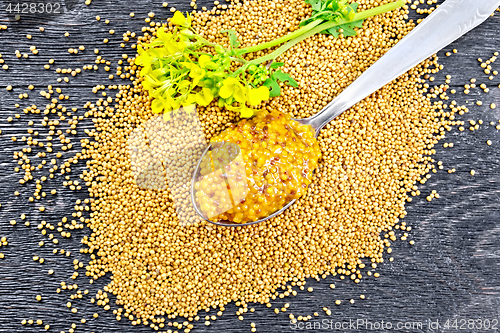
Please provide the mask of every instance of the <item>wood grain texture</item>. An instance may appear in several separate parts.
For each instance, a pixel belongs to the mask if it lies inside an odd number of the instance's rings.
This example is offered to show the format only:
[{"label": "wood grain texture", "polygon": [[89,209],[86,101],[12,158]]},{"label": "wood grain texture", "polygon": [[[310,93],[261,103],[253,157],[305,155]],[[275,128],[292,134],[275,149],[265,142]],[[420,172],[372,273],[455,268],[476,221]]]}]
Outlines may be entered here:
[{"label": "wood grain texture", "polygon": [[[489,125],[489,121],[500,122],[500,76],[490,81],[479,66],[477,58],[488,58],[500,49],[500,12],[439,53],[446,70],[438,74],[436,82],[443,82],[445,75],[452,75],[451,88],[457,88],[456,101],[470,105],[470,113],[458,117],[462,120],[481,119],[485,122],[477,132],[451,130],[443,142],[454,142],[454,148],[437,147],[436,160],[442,160],[445,166],[421,187],[422,195],[407,205],[408,215],[404,221],[413,228],[409,236],[416,241],[414,247],[403,241],[393,243],[393,262],[386,261],[377,268],[381,278],[365,278],[357,285],[350,281],[330,277],[322,281],[308,281],[314,292],[299,292],[299,296],[274,302],[273,307],[280,307],[287,302],[291,302],[290,311],[276,315],[272,310],[258,305],[254,314],[246,314],[243,322],[236,318],[234,304],[228,306],[224,315],[208,327],[198,323],[194,332],[250,332],[250,322],[255,322],[258,332],[293,332],[288,319],[289,312],[299,315],[321,314],[312,321],[319,322],[325,319],[346,323],[359,320],[392,322],[394,332],[437,332],[427,326],[428,319],[444,324],[447,319],[500,319],[500,131]],[[92,295],[109,281],[109,276],[90,285],[84,275],[85,269],[79,270],[81,276],[74,281],[82,288],[91,290],[90,294],[73,302],[79,311],[73,315],[66,306],[72,291],[55,292],[62,280],[72,284],[73,260],[88,261],[88,256],[79,253],[81,236],[89,234],[89,229],[74,231],[70,240],[61,240],[57,247],[35,227],[42,219],[54,224],[71,213],[76,200],[86,198],[85,190],[71,191],[62,185],[63,177],[59,174],[45,185],[43,189],[57,188],[58,194],[36,203],[26,201],[34,189],[34,184],[19,185],[20,175],[13,172],[17,164],[12,158],[13,152],[21,149],[21,144],[12,142],[11,137],[26,135],[27,121],[33,118],[42,134],[47,130],[38,125],[43,115],[28,115],[7,123],[7,117],[22,112],[22,108],[32,104],[42,107],[48,102],[38,92],[49,84],[60,87],[71,99],[65,104],[80,108],[87,101],[94,101],[97,96],[90,91],[92,87],[103,82],[108,75],[101,66],[97,72],[88,71],[71,78],[69,84],[56,82],[56,78],[67,76],[43,68],[50,58],[55,58],[57,67],[74,68],[95,62],[94,47],[114,66],[123,53],[135,54],[130,48],[120,49],[121,34],[128,30],[139,32],[149,11],[153,11],[162,19],[171,13],[161,7],[161,2],[147,0],[125,1],[95,1],[88,7],[80,0],[71,12],[53,17],[23,17],[17,22],[12,21],[12,15],[5,15],[3,0],[0,24],[7,24],[9,29],[0,31],[0,53],[10,67],[8,71],[0,70],[0,169],[0,237],[7,236],[10,245],[0,248],[6,259],[0,259],[0,332],[42,332],[44,327],[20,325],[23,319],[40,319],[51,325],[50,332],[68,332],[73,322],[77,324],[76,332],[152,332],[148,326],[133,327],[126,319],[118,323],[112,314],[89,302]],[[63,155],[63,161],[76,152],[85,128],[92,128],[92,121],[86,120],[78,126],[78,135],[70,135],[75,148]],[[491,87],[488,95],[476,88],[468,95],[462,94],[463,86],[473,77]],[[30,45],[36,45],[40,54],[17,60],[14,50],[29,53]],[[423,322],[422,328],[396,329],[395,324],[399,322]],[[86,164],[81,161],[72,167],[71,179],[76,180]],[[189,10],[188,1],[175,0],[169,3],[182,10]],[[76,55],[69,54],[66,49],[84,44],[86,50]],[[427,203],[424,197],[435,189],[442,197]],[[334,327],[314,330],[320,332],[343,331],[364,331],[360,329],[338,329]],[[442,327],[439,332],[483,332],[477,329],[447,330]],[[71,256],[51,253],[54,248],[72,251]],[[24,213],[32,225],[27,228],[19,216]],[[46,259],[44,265],[32,260],[34,254]],[[457,48],[458,53],[446,58],[444,52]],[[26,91],[31,96],[19,101],[18,95]],[[330,307],[332,316],[326,316],[321,307]],[[42,203],[48,209],[42,213],[37,209]],[[488,107],[491,102],[499,105],[494,111]],[[36,87],[32,92],[26,90],[29,83]],[[458,172],[450,174],[445,171],[454,167]],[[108,29],[116,30],[115,36],[109,36]],[[4,89],[8,84],[15,88],[9,92]],[[19,223],[13,227],[8,222],[13,219]],[[474,104],[478,99],[484,102],[481,107]],[[36,295],[42,295],[42,303],[35,300]],[[328,287],[332,282],[338,286],[333,290]],[[34,37],[31,41],[24,37],[28,33]],[[500,71],[500,61],[492,65]],[[48,269],[55,269],[54,276],[47,273]],[[108,45],[101,42],[104,38],[110,38]],[[137,15],[132,19],[128,14],[133,11]],[[340,306],[335,305],[335,300],[343,300]],[[32,157],[33,165],[37,165],[37,157]],[[44,33],[38,30],[39,25],[45,27]],[[366,295],[365,301],[359,298],[360,293]],[[86,324],[79,323],[82,318],[88,319]],[[477,172],[475,176],[470,175],[471,168]],[[97,319],[92,318],[93,313],[100,313]],[[46,246],[37,246],[42,239]],[[209,5],[208,0],[197,5]],[[493,141],[491,146],[486,145],[487,140]],[[62,36],[66,30],[70,37]],[[100,14],[101,21],[94,20]]]}]

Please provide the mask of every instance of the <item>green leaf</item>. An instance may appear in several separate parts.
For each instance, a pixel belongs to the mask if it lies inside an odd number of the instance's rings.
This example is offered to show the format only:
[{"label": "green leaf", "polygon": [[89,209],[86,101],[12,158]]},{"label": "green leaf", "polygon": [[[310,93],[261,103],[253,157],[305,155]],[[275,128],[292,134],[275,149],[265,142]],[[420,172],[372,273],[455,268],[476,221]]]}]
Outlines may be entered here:
[{"label": "green leaf", "polygon": [[220,32],[223,33],[227,33],[229,38],[229,41],[231,49],[236,49],[239,45],[240,43],[236,34],[236,31],[232,29],[227,29]]},{"label": "green leaf", "polygon": [[250,105],[255,106],[259,105],[262,101],[267,100],[268,100],[270,96],[270,92],[267,86],[260,86],[259,88],[255,88],[251,89],[248,90],[248,101]]},{"label": "green leaf", "polygon": [[270,78],[268,78],[263,84],[263,86],[267,87],[269,90],[270,97],[276,97],[280,95],[281,93],[281,89],[279,85],[274,79]]},{"label": "green leaf", "polygon": [[339,30],[339,29],[338,25],[337,27],[333,27],[329,29],[323,31],[323,33],[332,35],[333,37],[338,38],[340,34],[338,30]]},{"label": "green leaf", "polygon": [[270,71],[272,69],[275,69],[284,65],[284,63],[282,62],[274,62],[270,64],[269,67]]},{"label": "green leaf", "polygon": [[[342,33],[344,37],[356,36],[357,32],[353,28],[361,28],[365,20],[358,20],[356,21],[347,23],[339,26],[333,27],[327,30],[322,32],[323,33],[330,34],[337,38],[338,38],[340,34],[339,30],[342,29],[343,31]],[[348,12],[347,19],[352,20],[356,14],[359,3],[353,3],[345,7]]]},{"label": "green leaf", "polygon": [[298,83],[287,73],[285,73],[281,71],[277,71],[272,74],[272,76],[273,78],[289,85],[293,87],[298,87]]},{"label": "green leaf", "polygon": [[[316,20],[320,19],[326,22],[338,22],[342,20],[349,21],[353,20],[357,11],[359,4],[357,3],[348,4],[348,0],[306,0],[306,3],[311,4],[313,11],[310,18],[304,20],[300,23],[300,27],[306,25]],[[347,37],[356,35],[355,27],[361,27],[363,22],[364,21],[360,20],[355,22],[351,22],[322,31],[322,33],[329,34],[337,38],[338,38],[340,34],[339,29],[343,30],[342,34]]]},{"label": "green leaf", "polygon": [[355,2],[351,4],[348,6],[350,9],[349,18],[351,21],[354,17],[357,11],[359,5],[360,4]]},{"label": "green leaf", "polygon": [[361,28],[363,25],[363,20],[359,20],[348,24],[341,25],[340,28],[343,29],[343,32],[342,32],[345,37],[352,36],[356,36],[357,33],[355,29],[354,31],[355,26],[357,28]]},{"label": "green leaf", "polygon": [[306,0],[305,3],[311,5],[313,11],[317,11],[321,10],[322,5],[322,1],[320,0]]},{"label": "green leaf", "polygon": [[281,71],[277,71],[273,73],[272,73],[271,77],[266,80],[263,84],[263,86],[267,87],[269,90],[269,96],[272,97],[276,97],[280,95],[281,93],[281,89],[278,83],[278,81],[280,81],[294,87],[298,87],[298,83],[288,74]]},{"label": "green leaf", "polygon": [[215,84],[215,80],[214,79],[210,77],[209,73],[207,73],[207,77],[201,82],[200,86],[210,88],[214,88]]}]

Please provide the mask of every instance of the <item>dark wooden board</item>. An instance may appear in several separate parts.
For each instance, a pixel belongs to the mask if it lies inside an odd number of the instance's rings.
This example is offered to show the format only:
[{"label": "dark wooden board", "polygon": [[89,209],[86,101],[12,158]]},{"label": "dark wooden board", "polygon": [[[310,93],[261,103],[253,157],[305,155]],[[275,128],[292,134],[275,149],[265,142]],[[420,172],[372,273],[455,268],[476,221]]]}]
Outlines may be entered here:
[{"label": "dark wooden board", "polygon": [[[441,83],[445,74],[452,75],[451,87],[457,89],[456,100],[460,103],[468,102],[471,112],[458,118],[464,120],[481,119],[486,123],[476,132],[452,130],[444,141],[455,143],[453,148],[436,147],[436,160],[442,160],[445,167],[421,187],[422,195],[407,205],[408,215],[404,221],[413,228],[409,238],[415,240],[414,247],[403,241],[394,243],[393,262],[386,261],[377,268],[381,278],[365,278],[357,285],[350,281],[330,277],[320,282],[307,281],[316,290],[312,293],[302,292],[296,297],[274,302],[276,307],[290,301],[290,311],[278,315],[260,305],[241,322],[235,317],[235,305],[228,306],[225,314],[206,328],[202,321],[195,326],[197,332],[250,332],[250,322],[256,322],[257,332],[293,332],[287,314],[301,315],[321,314],[312,321],[323,324],[317,331],[363,331],[365,326],[353,328],[348,321],[368,320],[373,323],[391,322],[394,332],[475,332],[486,331],[467,327],[470,319],[500,320],[500,132],[488,124],[491,120],[498,124],[500,116],[500,75],[490,82],[480,68],[476,58],[488,58],[500,49],[500,12],[438,54],[446,69],[436,76]],[[61,281],[71,282],[72,260],[88,261],[88,256],[79,253],[81,236],[89,233],[88,228],[73,232],[72,238],[55,246],[35,228],[42,219],[54,224],[70,213],[76,200],[86,198],[85,190],[76,192],[63,188],[60,174],[45,186],[58,189],[58,194],[42,202],[48,209],[42,213],[36,208],[41,204],[27,202],[35,186],[19,184],[12,153],[20,148],[20,144],[12,142],[9,137],[26,135],[28,119],[41,120],[41,115],[24,115],[21,119],[7,122],[6,118],[22,112],[22,108],[34,103],[41,107],[48,103],[39,94],[39,90],[51,84],[62,88],[64,93],[70,95],[70,104],[80,108],[87,101],[94,101],[97,97],[90,91],[93,86],[105,81],[107,74],[102,68],[72,77],[70,84],[56,82],[56,78],[66,76],[42,69],[49,59],[55,57],[57,67],[76,68],[94,61],[93,49],[99,47],[104,58],[115,62],[123,53],[134,54],[130,48],[119,49],[121,34],[127,31],[140,31],[148,12],[153,11],[162,19],[171,13],[161,7],[161,2],[147,0],[125,1],[94,0],[89,7],[79,0],[72,11],[49,19],[24,17],[18,22],[4,12],[5,0],[0,15],[0,24],[7,24],[9,29],[0,31],[0,53],[10,67],[9,71],[0,70],[0,169],[0,236],[8,237],[9,245],[0,249],[6,259],[0,259],[0,332],[42,332],[44,327],[20,325],[23,319],[43,319],[52,332],[68,331],[73,323],[77,324],[76,332],[151,332],[147,326],[134,327],[126,320],[117,323],[112,314],[89,302],[92,295],[107,283],[106,277],[90,286],[82,268],[76,282],[91,293],[73,302],[80,311],[74,315],[66,307],[71,291],[55,292]],[[462,94],[463,86],[473,77],[491,87],[488,95],[476,88],[468,95]],[[37,45],[40,55],[18,60],[14,54],[15,49],[28,54],[30,45]],[[72,143],[79,148],[79,139],[85,137],[83,129],[93,127],[88,119],[82,123]],[[422,327],[396,329],[396,322],[422,322]],[[68,53],[67,48],[84,45],[87,49],[76,57]],[[169,3],[182,10],[189,10],[188,2],[178,0]],[[71,173],[71,179],[75,180],[85,164],[80,161]],[[73,251],[70,257],[52,253],[54,247]],[[424,198],[433,190],[437,190],[442,197],[429,202]],[[443,327],[447,319],[458,320],[458,329]],[[428,326],[428,320],[439,321],[441,328],[436,330]],[[33,226],[25,227],[19,216],[24,213]],[[31,260],[35,254],[46,259],[44,265]],[[446,58],[444,52],[457,48],[458,53]],[[18,100],[20,92],[29,92],[29,99]],[[329,320],[328,325],[344,324],[344,328],[326,327],[324,320]],[[329,307],[333,312],[329,317],[322,311],[322,307]],[[487,106],[494,102],[499,106],[493,111]],[[12,218],[19,222],[14,228],[9,223]],[[333,281],[338,286],[334,291],[328,287]],[[33,93],[27,90],[28,83],[35,86]],[[35,295],[42,295],[44,301],[36,302]],[[460,330],[460,320],[467,320],[467,324]],[[42,239],[47,243],[43,248],[37,245]],[[13,85],[13,91],[5,91],[6,85]],[[445,171],[456,167],[456,173],[450,174]],[[103,45],[103,38],[110,38],[110,43]],[[477,100],[483,100],[483,106],[474,105]],[[55,269],[55,275],[46,274],[49,269]],[[34,37],[31,41],[24,37],[27,33]],[[111,38],[108,29],[117,30]],[[128,14],[133,11],[137,15],[132,19]],[[335,305],[335,300],[343,300],[340,306]],[[45,27],[44,33],[38,30],[39,25]],[[359,298],[360,293],[366,295],[365,301]],[[81,318],[87,319],[86,325],[79,322]],[[95,20],[96,14],[101,16],[100,23]],[[66,30],[70,33],[69,38],[62,35]],[[500,61],[493,66],[500,71]],[[476,176],[469,175],[472,169],[476,170]],[[199,1],[199,7],[210,3]],[[487,140],[494,142],[491,146],[486,145]],[[91,318],[97,311],[99,318]]]}]

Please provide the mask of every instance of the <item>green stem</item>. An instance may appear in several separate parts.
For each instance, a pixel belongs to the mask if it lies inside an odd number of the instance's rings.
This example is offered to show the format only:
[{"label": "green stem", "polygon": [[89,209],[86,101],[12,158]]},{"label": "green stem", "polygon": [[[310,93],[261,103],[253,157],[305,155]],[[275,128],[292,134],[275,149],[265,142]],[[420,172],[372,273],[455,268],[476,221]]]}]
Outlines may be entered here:
[{"label": "green stem", "polygon": [[217,44],[210,42],[203,37],[197,34],[196,33],[193,37],[197,40],[194,44],[190,45],[195,47],[207,45],[214,48],[219,47],[224,48],[222,49],[226,52],[230,51],[225,48],[218,44]]},{"label": "green stem", "polygon": [[407,1],[403,0],[398,0],[394,2],[393,2],[373,8],[360,12],[356,13],[352,21],[352,22],[360,20],[363,20],[368,18],[374,16],[399,8],[405,5]]},{"label": "green stem", "polygon": [[237,50],[237,54],[241,55],[258,51],[279,45],[292,39],[299,36],[309,30],[313,28],[323,21],[319,19],[308,24],[308,25],[304,26],[293,32],[269,42],[263,43],[257,45],[244,48]]},{"label": "green stem", "polygon": [[243,64],[247,64],[249,62],[241,58],[235,57],[230,57],[230,60],[234,62],[238,62]]},{"label": "green stem", "polygon": [[[397,1],[380,6],[361,12],[357,12],[352,20],[347,20],[343,19],[338,22],[328,22],[318,25],[324,21],[322,19],[318,19],[306,25],[291,33],[276,39],[272,41],[241,49],[237,50],[237,54],[241,55],[266,49],[303,36],[313,29],[316,31],[315,27],[325,27],[318,32],[320,32],[329,28],[347,23],[361,20],[387,12],[395,9],[401,7],[407,3],[403,0],[399,0]],[[268,59],[258,62],[259,63],[272,59]],[[290,47],[296,44],[296,43],[290,46]]]},{"label": "green stem", "polygon": [[[285,44],[281,46],[274,51],[266,55],[248,62],[246,66],[247,67],[251,65],[258,65],[264,62],[276,59],[280,55],[285,52],[292,47],[303,40],[308,38],[324,30],[324,28],[320,29],[323,25],[321,25],[309,31],[294,39],[289,41]],[[339,22],[332,26],[343,24]],[[333,21],[328,23],[334,23]]]}]

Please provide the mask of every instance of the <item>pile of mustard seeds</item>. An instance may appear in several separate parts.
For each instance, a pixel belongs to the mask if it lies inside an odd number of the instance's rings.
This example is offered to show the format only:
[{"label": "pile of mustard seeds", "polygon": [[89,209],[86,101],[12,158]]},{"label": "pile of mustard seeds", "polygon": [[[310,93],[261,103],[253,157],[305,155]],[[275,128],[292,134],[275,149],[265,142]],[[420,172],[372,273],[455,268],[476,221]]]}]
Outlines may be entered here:
[{"label": "pile of mustard seeds", "polygon": [[[198,320],[198,311],[212,308],[223,309],[230,302],[236,302],[243,314],[250,303],[258,302],[270,306],[274,299],[296,294],[295,288],[304,288],[305,278],[337,275],[360,282],[367,260],[374,267],[383,260],[383,252],[391,252],[391,242],[396,240],[393,230],[405,215],[405,203],[419,193],[417,184],[430,178],[429,171],[434,168],[433,147],[455,123],[453,114],[467,110],[447,98],[445,85],[430,87],[427,81],[442,68],[435,57],[427,60],[370,96],[334,120],[321,131],[319,139],[323,157],[306,195],[284,213],[270,220],[253,226],[233,228],[218,227],[204,222],[184,223],[177,218],[170,190],[150,190],[139,187],[134,180],[127,143],[130,132],[151,120],[150,100],[137,78],[131,85],[119,85],[114,105],[101,100],[94,104],[87,103],[88,115],[96,118],[92,139],[84,143],[85,154],[92,158],[83,177],[89,188],[92,213],[88,225],[94,232],[83,240],[92,259],[87,268],[87,276],[94,280],[110,272],[113,278],[104,291],[114,294],[120,307],[115,313],[118,319],[127,318],[135,325],[141,323],[162,330],[165,318],[183,317]],[[317,35],[296,45],[279,59],[285,63],[284,69],[298,81],[299,87],[282,87],[283,94],[262,107],[279,110],[297,117],[307,117],[317,112],[411,30],[416,25],[407,19],[408,7],[367,20],[355,37],[335,39],[331,36]],[[236,2],[223,11],[200,12],[194,15],[193,26],[212,42],[227,43],[226,37],[218,32],[224,29],[237,29],[243,47],[266,41],[296,29],[300,20],[311,11],[302,0]],[[216,135],[239,118],[232,112],[218,108],[215,104],[198,110],[206,138]],[[151,22],[138,42],[148,43],[162,23]],[[131,58],[123,70],[134,75],[138,69]],[[362,0],[360,11],[382,3],[371,0]]]}]

